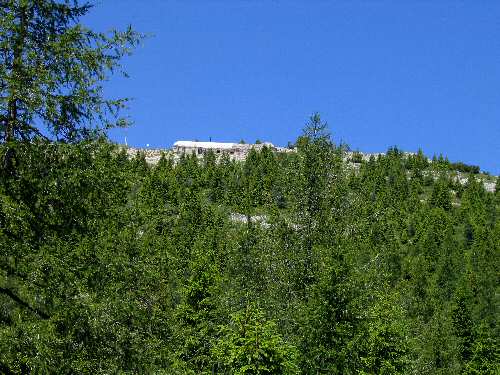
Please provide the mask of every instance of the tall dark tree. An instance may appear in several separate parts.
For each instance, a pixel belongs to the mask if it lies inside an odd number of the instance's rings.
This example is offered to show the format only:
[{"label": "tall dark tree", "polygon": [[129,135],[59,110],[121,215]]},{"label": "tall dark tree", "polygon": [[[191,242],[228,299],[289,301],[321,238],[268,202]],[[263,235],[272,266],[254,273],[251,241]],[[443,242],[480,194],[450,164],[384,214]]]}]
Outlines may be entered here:
[{"label": "tall dark tree", "polygon": [[42,135],[57,139],[73,141],[88,137],[110,127],[127,125],[127,121],[119,116],[119,111],[126,105],[126,99],[109,99],[104,96],[102,84],[112,72],[121,70],[120,59],[131,52],[142,37],[130,27],[122,32],[116,31],[106,34],[93,31],[79,23],[80,18],[88,13],[92,7],[91,2],[74,0],[1,0],[0,5],[0,132],[2,141],[9,142],[18,139],[26,140]]}]

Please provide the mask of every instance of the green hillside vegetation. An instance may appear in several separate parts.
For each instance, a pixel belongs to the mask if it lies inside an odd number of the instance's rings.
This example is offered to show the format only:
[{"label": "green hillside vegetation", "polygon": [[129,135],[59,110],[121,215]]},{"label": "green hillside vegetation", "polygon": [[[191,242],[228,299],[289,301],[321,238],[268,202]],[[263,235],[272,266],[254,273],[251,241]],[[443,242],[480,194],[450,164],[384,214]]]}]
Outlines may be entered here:
[{"label": "green hillside vegetation", "polygon": [[[487,192],[472,174],[464,186],[453,181],[447,165],[429,162],[421,153],[408,156],[392,147],[386,155],[360,163],[360,169],[350,167],[343,156],[344,148],[333,145],[319,117],[315,117],[297,141],[297,153],[251,152],[245,162],[234,162],[208,153],[203,160],[188,156],[176,162],[164,156],[156,166],[147,165],[142,154],[130,159],[123,150],[105,140],[68,144],[39,141],[15,144],[15,165],[0,171],[0,373],[42,373],[287,374],[498,374],[499,368],[498,318],[500,227],[500,192],[498,180],[496,193]],[[265,216],[265,223],[230,220],[233,213]],[[0,146],[1,160],[8,147]]]},{"label": "green hillside vegetation", "polygon": [[[125,149],[103,138],[109,128],[128,124],[121,111],[128,99],[104,96],[104,82],[115,72],[122,72],[121,58],[128,56],[144,37],[130,28],[100,34],[78,23],[92,8],[92,2],[73,0],[1,0],[0,5],[0,279],[0,374],[499,374],[499,315],[500,185],[498,178],[479,173],[479,168],[437,157],[432,163],[421,152],[410,156],[395,148],[369,161],[354,155],[356,164],[346,159],[345,146],[335,145],[319,115],[313,115],[296,144],[298,152],[274,153],[268,148],[251,152],[242,163],[208,153],[202,160],[190,155],[176,160],[166,155],[154,166],[148,165],[142,153],[131,159]],[[485,190],[485,181],[497,183],[495,192]]]}]

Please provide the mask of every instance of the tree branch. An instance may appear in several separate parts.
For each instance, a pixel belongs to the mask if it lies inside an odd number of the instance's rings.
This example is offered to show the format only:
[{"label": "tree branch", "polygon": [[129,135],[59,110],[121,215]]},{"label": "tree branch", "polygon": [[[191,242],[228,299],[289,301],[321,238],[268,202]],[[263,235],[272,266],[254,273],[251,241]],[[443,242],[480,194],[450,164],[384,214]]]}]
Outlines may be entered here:
[{"label": "tree branch", "polygon": [[7,366],[7,365],[1,362],[0,363],[0,373],[2,373],[8,375],[14,374]]},{"label": "tree branch", "polygon": [[6,288],[0,287],[0,293],[5,295],[9,297],[14,301],[20,305],[33,313],[34,313],[43,319],[49,319],[50,317],[49,315],[38,309],[33,307],[29,304],[23,300],[12,291],[11,290]]}]

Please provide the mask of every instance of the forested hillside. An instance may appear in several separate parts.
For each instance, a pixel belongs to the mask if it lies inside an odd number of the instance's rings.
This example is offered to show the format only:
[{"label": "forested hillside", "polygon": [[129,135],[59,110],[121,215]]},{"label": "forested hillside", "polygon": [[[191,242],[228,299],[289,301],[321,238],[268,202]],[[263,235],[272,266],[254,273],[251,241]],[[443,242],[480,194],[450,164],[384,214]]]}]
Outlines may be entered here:
[{"label": "forested hillside", "polygon": [[[116,373],[181,374],[499,374],[498,313],[500,230],[500,189],[498,181],[495,193],[487,192],[473,173],[464,186],[451,179],[449,163],[428,161],[422,154],[408,156],[394,148],[384,156],[361,162],[356,170],[344,160],[343,147],[335,146],[321,129],[309,128],[297,142],[297,153],[275,154],[265,148],[260,153],[253,151],[243,163],[207,154],[203,160],[186,156],[176,163],[164,156],[156,166],[147,165],[142,154],[130,159],[123,150],[105,140],[68,144],[37,141],[0,146],[0,161],[7,151],[15,154],[14,164],[0,170],[0,373],[112,374]],[[235,214],[264,217],[266,222],[230,220]]]},{"label": "forested hillside", "polygon": [[[281,94],[314,92],[313,101],[342,78],[355,100],[341,105],[345,108],[378,107],[381,91],[399,94],[411,87],[424,88],[422,96],[399,101],[380,97],[400,117],[393,125],[401,124],[430,103],[451,112],[442,116],[446,141],[452,131],[467,136],[471,126],[492,126],[481,114],[490,112],[492,99],[472,98],[491,88],[478,84],[494,74],[468,56],[496,60],[475,49],[447,60],[420,50],[410,54],[386,45],[377,47],[372,36],[381,33],[359,24],[370,33],[368,77],[386,76],[391,85],[371,85],[357,65],[361,55],[337,68],[328,58],[304,59],[343,34],[318,28],[327,43],[301,30],[314,29],[283,21],[291,28],[274,33],[287,36],[274,45],[264,17],[275,23],[271,12],[256,22],[245,7],[243,28],[254,43],[246,44],[229,7],[216,11],[223,16],[215,34],[203,23],[212,18],[195,3],[197,32],[188,31],[188,20],[181,11],[159,12],[161,1],[150,7],[136,1],[118,8],[113,1],[96,29],[86,26],[94,0],[0,0],[0,374],[499,374],[500,181],[479,171],[479,167],[450,162],[444,157],[429,159],[421,152],[410,156],[394,148],[369,160],[334,143],[318,114],[313,115],[295,144],[296,152],[275,153],[266,146],[237,162],[208,152],[204,157],[163,155],[156,165],[147,164],[144,153],[130,157],[126,149],[107,140],[108,130],[129,125],[128,98],[108,94],[137,93],[150,115],[139,132],[152,134],[153,124],[175,124],[179,130],[197,120],[177,121],[171,109],[203,114],[203,126],[208,128],[221,118],[231,119],[225,129],[239,122],[221,107],[273,119],[277,112],[261,111],[262,103],[279,103],[284,112],[303,99],[281,100]],[[169,39],[167,45],[158,44],[136,67],[152,75],[138,77],[148,92],[107,85],[114,73],[128,76],[122,62],[146,37],[128,25],[120,32],[107,21],[123,22],[123,8]],[[420,69],[450,60],[436,71],[441,76],[459,60],[467,62],[463,72],[455,71],[448,83],[421,80]],[[414,71],[405,60],[374,75],[373,61],[388,62],[395,56],[426,56],[432,64],[417,59]],[[344,49],[332,47],[336,57],[351,50],[363,50],[357,30],[344,34],[357,37]],[[457,82],[465,95],[446,104],[445,97],[429,96],[427,88],[451,97]],[[161,18],[162,27],[156,30],[147,15],[132,11],[135,5]],[[295,60],[298,71],[283,69],[273,52],[280,50],[288,66]],[[337,27],[326,12],[315,18],[294,10],[308,23],[323,18]],[[395,69],[419,80],[410,85],[393,74]],[[282,44],[288,39],[298,46],[297,60]],[[439,113],[430,106],[431,126],[440,122]],[[368,87],[377,87],[372,98],[359,95]],[[455,121],[466,111],[474,116],[458,125]],[[403,35],[397,40],[413,40],[416,47],[429,45]],[[245,92],[242,109],[232,99]],[[368,19],[383,24],[370,7]],[[292,81],[307,81],[311,86],[296,87]],[[495,132],[487,128],[487,135],[494,146]],[[477,78],[466,77],[465,71],[479,72]],[[321,60],[329,64],[322,70],[315,64]],[[445,29],[454,41],[463,39]],[[326,70],[338,73],[330,81]],[[210,35],[210,43],[203,42],[202,35]],[[225,34],[237,38],[225,43]],[[298,29],[301,38],[289,37]],[[344,68],[356,66],[354,75]],[[339,86],[339,99],[347,92]],[[260,100],[253,108],[251,96]],[[403,115],[410,102],[411,114]],[[263,56],[259,64],[251,56]],[[225,72],[241,73],[231,78]],[[204,113],[210,107],[218,114]],[[254,75],[247,67],[258,67]]]}]

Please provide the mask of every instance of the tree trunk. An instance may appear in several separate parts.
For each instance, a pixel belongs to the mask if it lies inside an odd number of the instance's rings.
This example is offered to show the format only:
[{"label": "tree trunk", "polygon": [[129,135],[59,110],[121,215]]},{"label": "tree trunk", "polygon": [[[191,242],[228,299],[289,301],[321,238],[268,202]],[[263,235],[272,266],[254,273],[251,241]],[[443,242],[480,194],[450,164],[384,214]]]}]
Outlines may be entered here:
[{"label": "tree trunk", "polygon": [[10,97],[8,103],[8,114],[5,129],[5,140],[7,143],[13,141],[15,138],[15,132],[17,128],[18,111],[18,107],[17,103],[19,95],[19,91],[16,86],[21,86],[22,82],[18,82],[23,78],[22,70],[23,64],[23,51],[25,42],[27,27],[27,11],[26,6],[20,6],[18,11],[19,25],[19,31],[13,47],[13,61],[11,74],[12,82],[15,82],[10,90]]},{"label": "tree trunk", "polygon": [[14,140],[14,134],[17,118],[17,105],[16,100],[15,98],[11,98],[8,103],[8,114],[6,122],[5,131],[5,142],[8,143]]},{"label": "tree trunk", "polygon": [[15,140],[15,133],[17,128],[18,116],[18,102],[19,93],[16,86],[21,86],[22,82],[18,82],[23,78],[22,69],[22,57],[27,29],[27,10],[26,6],[20,6],[18,10],[19,26],[19,31],[13,47],[13,60],[11,74],[12,82],[10,90],[10,97],[8,101],[8,110],[7,117],[5,121],[5,131],[4,140],[7,145],[7,149],[4,156],[3,165],[4,169],[9,175],[13,173],[14,169],[15,150],[8,144]]},{"label": "tree trunk", "polygon": [[5,125],[5,138],[4,138],[7,148],[3,160],[3,168],[7,175],[10,176],[14,173],[14,167],[15,151],[13,147],[10,143],[14,140],[15,125],[17,118],[17,104],[15,99],[10,99],[8,103],[8,114],[7,119]]}]

